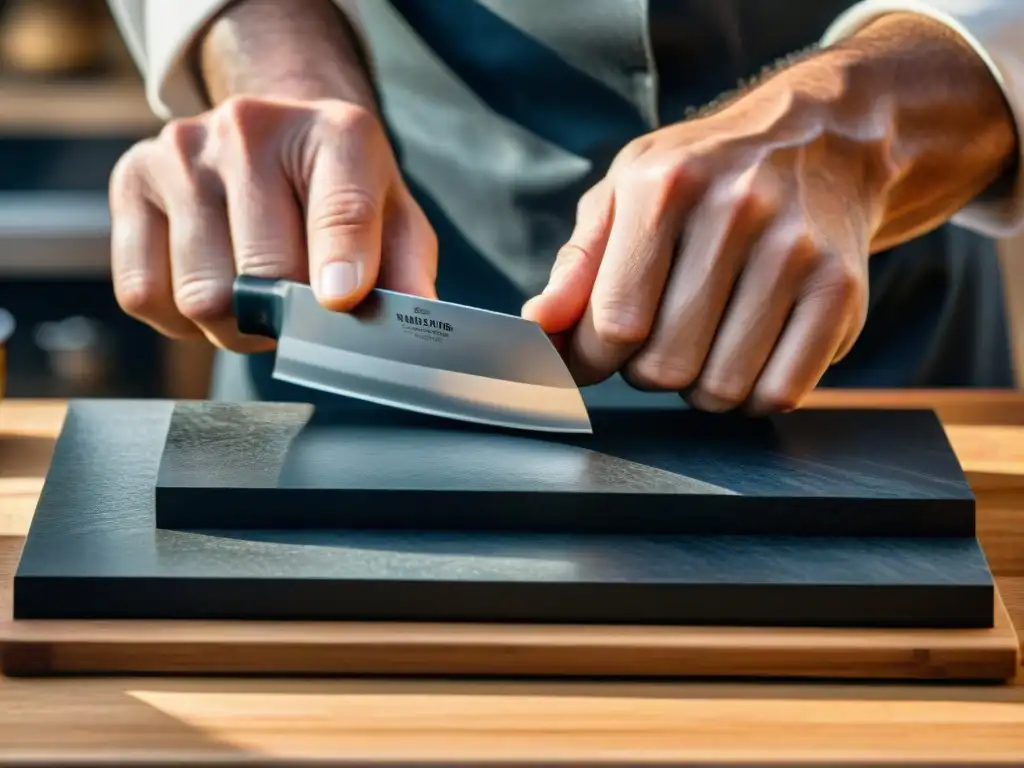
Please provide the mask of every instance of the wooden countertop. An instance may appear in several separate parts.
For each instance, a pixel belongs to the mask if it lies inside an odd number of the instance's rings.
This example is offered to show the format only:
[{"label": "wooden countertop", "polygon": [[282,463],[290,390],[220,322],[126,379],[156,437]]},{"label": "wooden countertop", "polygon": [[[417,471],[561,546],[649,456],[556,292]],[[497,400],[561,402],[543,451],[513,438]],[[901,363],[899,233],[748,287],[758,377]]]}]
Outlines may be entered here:
[{"label": "wooden countertop", "polygon": [[[1019,763],[1024,761],[1024,673],[1013,686],[708,683],[641,683],[484,681],[188,679],[115,679],[0,680],[0,764],[260,764],[309,760],[356,764],[579,765],[866,763]],[[818,406],[936,407],[978,497],[980,538],[1019,632],[1024,630],[1024,393],[954,392],[834,392],[818,394],[811,403]],[[60,402],[8,401],[0,405],[0,536],[21,538],[27,530],[65,408]]]}]

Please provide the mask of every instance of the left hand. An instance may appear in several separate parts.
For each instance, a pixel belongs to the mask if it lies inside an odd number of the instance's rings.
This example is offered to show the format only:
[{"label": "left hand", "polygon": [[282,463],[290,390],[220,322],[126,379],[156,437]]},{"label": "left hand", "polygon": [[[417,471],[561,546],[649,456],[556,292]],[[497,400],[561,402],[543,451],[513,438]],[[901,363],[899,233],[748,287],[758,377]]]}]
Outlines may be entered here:
[{"label": "left hand", "polygon": [[560,339],[571,370],[580,385],[598,383],[618,371],[637,389],[681,392],[696,408],[717,412],[742,407],[760,413],[793,409],[816,385],[828,367],[848,353],[863,328],[868,302],[868,263],[873,235],[880,222],[887,185],[896,174],[885,124],[862,111],[845,116],[830,92],[803,91],[784,73],[715,114],[661,129],[635,140],[620,152],[605,177],[580,200],[574,233],[557,256],[547,288],[524,307],[523,314]]}]

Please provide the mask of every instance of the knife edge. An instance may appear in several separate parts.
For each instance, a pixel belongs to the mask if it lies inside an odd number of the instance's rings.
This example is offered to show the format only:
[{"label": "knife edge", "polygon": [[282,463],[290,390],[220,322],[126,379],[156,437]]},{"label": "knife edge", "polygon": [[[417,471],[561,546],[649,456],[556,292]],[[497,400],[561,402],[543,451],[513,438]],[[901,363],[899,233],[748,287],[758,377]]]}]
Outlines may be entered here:
[{"label": "knife edge", "polygon": [[487,378],[471,374],[392,361],[338,349],[332,349],[291,337],[285,337],[279,345],[273,376],[278,380],[423,414],[448,417],[470,422],[532,431],[591,434],[593,430],[584,401],[578,389],[573,387],[553,387]]}]

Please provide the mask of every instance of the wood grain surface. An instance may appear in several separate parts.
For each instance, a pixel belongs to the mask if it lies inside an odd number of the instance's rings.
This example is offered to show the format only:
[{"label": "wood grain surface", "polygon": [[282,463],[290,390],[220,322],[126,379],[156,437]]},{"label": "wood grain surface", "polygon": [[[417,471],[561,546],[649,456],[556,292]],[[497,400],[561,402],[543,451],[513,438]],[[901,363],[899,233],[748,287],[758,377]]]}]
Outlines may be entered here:
[{"label": "wood grain surface", "polygon": [[698,627],[483,625],[445,623],[11,620],[10,584],[19,546],[17,538],[0,539],[0,666],[7,675],[146,673],[280,674],[483,675],[582,677],[753,677],[889,679],[1007,679],[1015,676],[1019,662],[1018,638],[1002,600],[997,594],[994,629],[913,630]]},{"label": "wood grain surface", "polygon": [[[1019,764],[1024,751],[1024,677],[1012,685],[687,683],[496,680],[462,681],[390,679],[182,679],[173,677],[0,680],[0,764],[291,764],[305,760],[346,764],[541,765],[851,764]],[[935,405],[978,496],[980,537],[1015,625],[1024,624],[1024,395],[1001,393],[829,393],[816,404]],[[9,537],[7,553],[14,550],[27,529],[64,409],[61,403],[6,402],[0,406],[0,536]]]}]

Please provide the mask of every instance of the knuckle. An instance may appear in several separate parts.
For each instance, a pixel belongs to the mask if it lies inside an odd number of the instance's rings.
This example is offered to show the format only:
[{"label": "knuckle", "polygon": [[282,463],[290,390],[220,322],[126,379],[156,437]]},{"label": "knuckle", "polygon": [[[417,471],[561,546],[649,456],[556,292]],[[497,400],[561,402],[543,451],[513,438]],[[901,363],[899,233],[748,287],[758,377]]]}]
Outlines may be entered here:
[{"label": "knuckle", "polygon": [[816,292],[834,302],[845,305],[849,305],[861,301],[866,291],[863,278],[859,272],[844,261],[836,259],[827,268],[823,268],[822,278]]},{"label": "knuckle", "polygon": [[115,297],[120,307],[129,315],[135,317],[145,317],[165,300],[164,294],[164,286],[154,276],[152,272],[145,270],[131,270],[117,273],[114,277],[114,289]]},{"label": "knuckle", "polygon": [[675,217],[678,210],[694,196],[689,192],[694,188],[694,178],[683,162],[674,157],[663,155],[656,156],[652,153],[625,168],[617,175],[615,185],[616,196],[623,200],[640,198],[644,201],[642,217],[646,226],[654,226],[658,222]]},{"label": "knuckle", "polygon": [[684,158],[669,154],[637,161],[624,171],[621,185],[630,190],[643,189],[650,198],[654,207],[664,211],[693,180],[693,173]]},{"label": "knuckle", "polygon": [[226,128],[237,131],[243,131],[248,125],[261,123],[267,116],[267,103],[251,96],[241,95],[235,95],[224,101],[217,109],[220,124]]},{"label": "knuckle", "polygon": [[261,99],[245,96],[234,96],[217,108],[217,112],[212,123],[217,146],[215,153],[223,152],[236,161],[241,161],[243,168],[264,152],[266,147],[273,144],[283,117],[284,110]]},{"label": "knuckle", "polygon": [[162,151],[167,153],[176,160],[191,166],[194,157],[198,154],[204,139],[205,131],[201,124],[196,119],[187,118],[169,121],[161,130],[159,136]]},{"label": "knuckle", "polygon": [[343,135],[348,141],[353,138],[364,140],[375,139],[382,135],[382,129],[379,119],[372,111],[357,105],[350,104],[338,101],[332,103],[321,111],[321,119],[327,129],[333,133]]},{"label": "knuckle", "polygon": [[660,353],[641,354],[629,365],[629,377],[646,388],[673,391],[678,391],[688,388],[697,379],[698,369],[688,360],[676,355],[668,355]]},{"label": "knuckle", "polygon": [[642,136],[642,137],[634,139],[625,144],[619,151],[614,158],[611,166],[612,170],[620,170],[629,167],[647,153],[651,147],[652,142],[649,136]]},{"label": "knuckle", "polygon": [[380,206],[375,196],[363,189],[350,187],[348,188],[338,188],[314,201],[310,201],[310,225],[316,229],[345,230],[359,230],[370,226],[378,218]]},{"label": "knuckle", "polygon": [[[206,136],[204,127],[194,120],[180,120],[166,124],[159,137],[159,152],[156,161],[159,167],[154,169],[160,178],[160,185],[168,196],[185,199],[204,198],[208,195],[207,188],[209,184],[208,175],[199,165],[199,159],[202,154]],[[166,177],[162,174],[169,172]]]},{"label": "knuckle", "polygon": [[748,390],[744,382],[734,377],[719,375],[713,375],[701,379],[697,389],[700,394],[731,408],[737,407],[744,402],[748,395]]},{"label": "knuckle", "polygon": [[662,193],[660,198],[663,205],[667,204],[694,186],[697,176],[697,171],[686,158],[674,157],[654,168],[654,183],[658,185]]},{"label": "knuckle", "polygon": [[193,322],[202,323],[221,319],[229,314],[231,298],[231,286],[217,277],[199,274],[184,276],[175,289],[174,296],[175,304],[182,315]]},{"label": "knuckle", "polygon": [[648,336],[650,324],[645,312],[633,302],[614,301],[608,302],[594,313],[593,325],[595,334],[602,343],[615,347],[629,347],[638,345],[644,342]]},{"label": "knuckle", "polygon": [[759,387],[753,398],[759,411],[769,413],[776,413],[792,411],[797,409],[802,401],[798,393],[792,390],[775,387]]},{"label": "knuckle", "polygon": [[802,222],[788,222],[782,221],[776,223],[766,234],[763,241],[763,254],[773,265],[777,274],[775,278],[785,280],[803,280],[816,273],[824,264],[826,257],[823,250],[809,233]]},{"label": "knuckle", "polygon": [[786,242],[785,257],[789,265],[803,275],[809,274],[819,269],[825,262],[825,253],[808,233],[804,231],[800,231],[793,234]]},{"label": "knuckle", "polygon": [[720,183],[713,184],[709,195],[712,208],[720,212],[727,221],[730,227],[749,229],[765,222],[778,213],[780,204],[771,184],[755,177],[751,172],[732,180],[724,180]]},{"label": "knuckle", "polygon": [[134,145],[120,157],[112,168],[109,178],[109,196],[115,201],[137,196],[141,193],[144,171],[152,145],[152,140],[147,139],[139,142]]},{"label": "knuckle", "polygon": [[763,220],[773,215],[778,210],[778,199],[769,191],[759,186],[745,186],[734,191],[734,195],[731,205],[734,211],[734,217],[744,222]]}]

